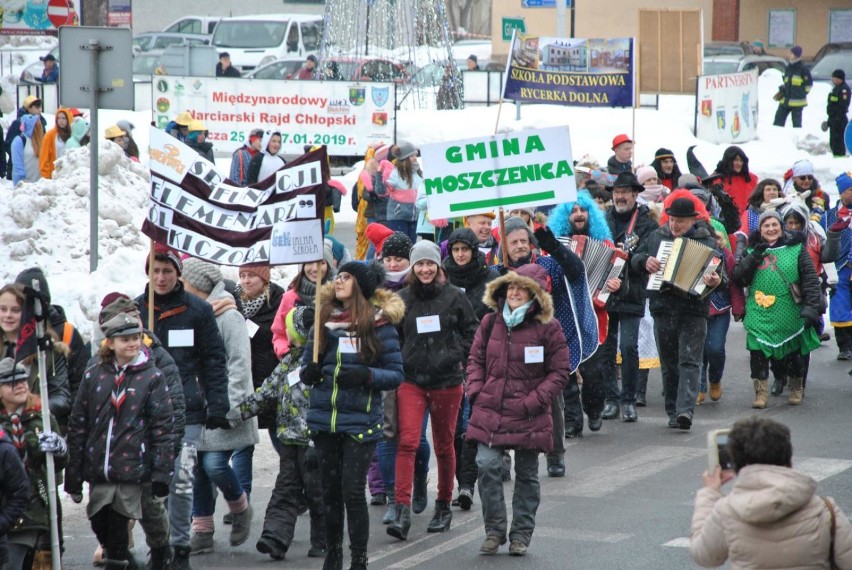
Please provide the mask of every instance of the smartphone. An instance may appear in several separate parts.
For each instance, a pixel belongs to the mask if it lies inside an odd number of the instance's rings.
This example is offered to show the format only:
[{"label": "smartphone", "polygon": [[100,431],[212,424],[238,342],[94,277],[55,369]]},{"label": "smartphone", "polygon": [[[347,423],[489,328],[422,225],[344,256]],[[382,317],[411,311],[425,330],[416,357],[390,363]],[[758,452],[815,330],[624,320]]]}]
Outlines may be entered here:
[{"label": "smartphone", "polygon": [[709,473],[715,469],[716,465],[720,465],[722,470],[733,470],[733,465],[727,451],[728,435],[731,429],[721,429],[710,431],[707,436],[708,452],[708,463]]}]

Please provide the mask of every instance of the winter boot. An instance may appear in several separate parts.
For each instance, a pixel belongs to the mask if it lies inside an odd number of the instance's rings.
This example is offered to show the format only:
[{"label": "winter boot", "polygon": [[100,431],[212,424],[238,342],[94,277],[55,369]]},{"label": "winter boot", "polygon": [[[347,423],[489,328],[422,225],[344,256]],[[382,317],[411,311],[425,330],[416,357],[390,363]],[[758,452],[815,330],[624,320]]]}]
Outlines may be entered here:
[{"label": "winter boot", "polygon": [[150,553],[149,566],[149,570],[168,570],[171,553],[169,546],[163,546],[165,547],[153,548]]},{"label": "winter boot", "polygon": [[395,489],[386,490],[385,494],[387,498],[387,509],[382,519],[382,523],[386,525],[390,524],[394,521],[396,514],[395,493]]},{"label": "winter boot", "polygon": [[789,377],[789,391],[788,404],[793,405],[797,405],[801,404],[804,395],[803,378],[801,377]]},{"label": "winter boot", "polygon": [[329,545],[323,564],[322,570],[342,570],[343,562],[343,553],[342,544]]},{"label": "winter boot", "polygon": [[253,512],[253,507],[249,504],[246,510],[242,512],[235,512],[232,510],[232,518],[231,533],[229,539],[231,546],[239,546],[246,542],[250,535]]},{"label": "winter boot", "polygon": [[637,388],[636,391],[636,406],[641,407],[646,407],[647,403],[646,394],[648,380],[648,376],[647,371],[640,370]]},{"label": "winter boot", "polygon": [[771,395],[776,396],[781,395],[783,391],[787,384],[787,379],[782,375],[775,375],[773,383],[771,389]]},{"label": "winter boot", "polygon": [[701,391],[699,391],[695,402],[696,405],[702,405],[705,400],[705,392]]},{"label": "winter boot", "polygon": [[411,525],[411,510],[410,506],[402,504],[396,504],[396,515],[394,520],[387,528],[387,533],[392,536],[401,540],[407,540],[407,536]]},{"label": "winter boot", "polygon": [[189,559],[191,548],[188,546],[175,546],[170,570],[191,570]]},{"label": "winter boot", "polygon": [[437,500],[436,499],[433,517],[427,527],[427,532],[432,533],[449,531],[452,519],[452,512],[449,503],[445,501]]},{"label": "winter boot", "polygon": [[762,409],[766,408],[768,397],[768,390],[769,388],[767,379],[753,379],[755,394],[755,400],[753,401],[752,408],[758,409]]},{"label": "winter boot", "polygon": [[709,382],[709,395],[711,400],[715,402],[721,398],[723,391],[720,382]]},{"label": "winter boot", "polygon": [[428,483],[428,472],[424,473],[414,473],[413,490],[411,502],[411,510],[416,514],[422,513],[428,507],[428,493],[427,489]]},{"label": "winter boot", "polygon": [[367,553],[363,551],[359,551],[351,550],[351,562],[349,570],[366,570],[368,562]]}]

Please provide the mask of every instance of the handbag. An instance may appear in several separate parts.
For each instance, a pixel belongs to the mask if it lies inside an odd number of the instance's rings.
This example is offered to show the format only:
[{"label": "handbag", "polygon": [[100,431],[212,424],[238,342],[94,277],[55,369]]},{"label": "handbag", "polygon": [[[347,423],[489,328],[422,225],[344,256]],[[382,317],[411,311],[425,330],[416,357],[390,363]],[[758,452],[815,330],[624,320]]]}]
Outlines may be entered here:
[{"label": "handbag", "polygon": [[836,515],[833,507],[830,501],[827,497],[822,497],[822,499],[826,505],[830,515],[830,531],[831,539],[829,553],[829,559],[831,570],[837,570],[838,567],[834,560],[834,546],[836,527]]},{"label": "handbag", "polygon": [[803,301],[803,297],[800,284],[798,283],[791,283],[787,281],[782,272],[778,269],[777,273],[789,289],[791,296],[793,300],[796,305],[801,305]]}]

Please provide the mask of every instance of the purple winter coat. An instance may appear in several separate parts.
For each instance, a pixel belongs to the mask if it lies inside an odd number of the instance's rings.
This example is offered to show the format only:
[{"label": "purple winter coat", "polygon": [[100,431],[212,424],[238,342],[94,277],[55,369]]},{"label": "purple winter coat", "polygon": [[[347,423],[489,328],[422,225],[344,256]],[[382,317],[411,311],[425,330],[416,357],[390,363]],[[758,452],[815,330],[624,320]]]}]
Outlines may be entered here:
[{"label": "purple winter coat", "polygon": [[[568,382],[569,351],[560,323],[553,318],[554,311],[551,296],[542,288],[547,282],[547,272],[540,266],[532,264],[523,266],[489,283],[483,301],[497,312],[486,314],[476,333],[470,352],[467,367],[467,396],[472,403],[472,408],[467,437],[490,446],[537,450],[548,453],[553,447],[553,427],[551,415],[551,402]],[[511,283],[519,284],[531,291],[535,301],[529,309],[523,322],[509,331],[502,316],[502,310],[506,295],[506,290]],[[542,347],[544,355],[542,363],[525,363],[526,347]]]}]

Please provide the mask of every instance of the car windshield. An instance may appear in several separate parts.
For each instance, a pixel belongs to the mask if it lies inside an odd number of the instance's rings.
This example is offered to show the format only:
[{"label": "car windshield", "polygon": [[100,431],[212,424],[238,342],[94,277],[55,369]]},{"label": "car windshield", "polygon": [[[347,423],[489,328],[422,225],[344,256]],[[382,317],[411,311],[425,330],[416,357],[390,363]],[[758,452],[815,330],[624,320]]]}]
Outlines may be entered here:
[{"label": "car windshield", "polygon": [[357,62],[351,61],[337,61],[338,70],[342,80],[350,81],[355,79],[355,74],[357,66]]},{"label": "car windshield", "polygon": [[147,56],[141,55],[133,58],[132,66],[133,74],[140,75],[152,75],[159,64],[159,56]]},{"label": "car windshield", "polygon": [[843,69],[846,73],[848,77],[852,70],[852,51],[838,52],[827,54],[812,68],[811,73],[813,79],[822,80],[829,80],[833,71],[837,69]]},{"label": "car windshield", "polygon": [[714,75],[730,73],[737,73],[739,64],[735,61],[704,61],[704,75]]},{"label": "car windshield", "polygon": [[725,45],[727,44],[705,44],[704,49],[704,55],[705,57],[721,55],[726,55],[743,56],[744,54],[742,47],[737,44]]},{"label": "car windshield", "polygon": [[213,45],[224,48],[268,48],[280,46],[284,40],[288,25],[287,21],[223,21],[218,24],[213,37]]},{"label": "car windshield", "polygon": [[289,79],[291,75],[301,67],[302,63],[299,59],[299,61],[291,61],[277,62],[255,72],[252,77],[256,79]]}]

